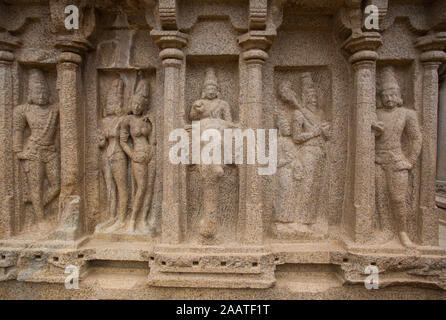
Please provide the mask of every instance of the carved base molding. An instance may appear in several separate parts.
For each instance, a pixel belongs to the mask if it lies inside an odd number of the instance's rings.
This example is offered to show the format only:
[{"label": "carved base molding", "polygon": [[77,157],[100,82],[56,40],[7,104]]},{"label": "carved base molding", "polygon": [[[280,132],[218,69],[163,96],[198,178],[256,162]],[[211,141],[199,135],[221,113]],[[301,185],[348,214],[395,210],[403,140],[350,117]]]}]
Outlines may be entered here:
[{"label": "carved base molding", "polygon": [[267,288],[273,286],[275,282],[274,272],[275,266],[274,257],[272,253],[265,253],[261,247],[228,248],[210,247],[184,247],[180,246],[170,247],[159,247],[155,252],[149,263],[150,271],[148,285],[167,287],[196,287],[219,288]]},{"label": "carved base molding", "polygon": [[[385,298],[388,291],[399,291],[401,286],[412,293],[420,291],[427,297],[446,297],[446,251],[436,247],[421,247],[409,250],[404,248],[389,250],[370,247],[350,248],[345,244],[331,240],[323,242],[287,243],[271,243],[261,247],[168,246],[138,241],[131,242],[113,241],[88,237],[77,243],[77,248],[70,249],[57,247],[57,243],[44,242],[24,245],[9,246],[3,245],[0,251],[0,293],[2,297],[13,298],[22,293],[11,290],[3,294],[5,288],[17,287],[27,292],[29,297],[43,297],[35,285],[51,287],[49,292],[58,293],[44,298],[61,298],[66,295],[94,299],[110,298],[110,294],[116,298],[124,298],[128,295],[135,299],[160,298],[167,292],[179,298],[189,289],[210,292],[214,289],[229,289],[233,298],[245,298],[243,290],[250,288],[254,297],[264,292],[267,297],[273,290],[275,298],[316,298],[365,297],[371,293],[364,286],[364,281],[368,275],[365,271],[367,266],[376,266],[379,271],[379,290],[373,290],[377,295]],[[66,276],[65,269],[69,264],[79,267],[79,290],[67,290],[64,286]],[[398,298],[408,298],[400,291]],[[211,295],[205,297],[215,299],[220,297]]]}]

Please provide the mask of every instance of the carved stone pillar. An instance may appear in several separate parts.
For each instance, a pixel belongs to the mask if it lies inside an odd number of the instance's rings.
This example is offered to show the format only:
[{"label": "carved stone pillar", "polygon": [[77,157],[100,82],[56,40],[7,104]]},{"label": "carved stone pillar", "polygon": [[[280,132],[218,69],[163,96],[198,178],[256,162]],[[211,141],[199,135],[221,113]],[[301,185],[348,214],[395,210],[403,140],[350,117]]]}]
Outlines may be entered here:
[{"label": "carved stone pillar", "polygon": [[82,60],[81,56],[75,53],[69,52],[62,52],[59,57],[58,70],[57,69],[60,110],[60,128],[61,150],[61,195],[67,196],[72,194],[79,178],[79,160],[78,123],[78,98],[77,75],[79,66]]},{"label": "carved stone pillar", "polygon": [[353,158],[352,165],[351,189],[352,195],[351,210],[347,210],[344,222],[350,235],[356,243],[365,243],[372,239],[374,230],[375,184],[375,166],[374,162],[375,154],[375,146],[372,126],[376,121],[376,62],[378,55],[375,50],[382,44],[380,33],[370,33],[364,33],[357,37],[350,37],[346,42],[343,47],[352,54],[349,59],[353,69],[353,114],[352,133],[351,137],[353,154],[349,155]]},{"label": "carved stone pillar", "polygon": [[422,52],[420,58],[423,70],[422,103],[422,128],[423,140],[421,160],[421,173],[418,224],[419,237],[422,245],[433,246],[438,246],[438,214],[435,209],[436,173],[437,137],[438,90],[439,84],[438,69],[442,62],[446,60],[446,53],[442,50],[446,45],[446,33],[436,33],[418,39],[416,45]]},{"label": "carved stone pillar", "polygon": [[181,220],[181,203],[180,176],[180,166],[171,163],[169,156],[169,150],[176,142],[169,142],[169,136],[173,129],[182,127],[181,123],[184,118],[184,111],[180,110],[180,106],[182,106],[181,97],[182,84],[184,75],[182,76],[185,55],[181,49],[187,44],[187,35],[177,31],[152,31],[151,35],[154,39],[159,47],[164,71],[163,139],[162,145],[163,151],[163,178],[162,223],[162,243],[167,244],[178,244],[181,240],[182,230],[180,222]]},{"label": "carved stone pillar", "polygon": [[[242,96],[240,119],[243,127],[253,129],[258,129],[263,128],[262,123],[263,116],[262,112],[263,106],[263,82],[262,71],[263,65],[269,57],[266,51],[272,43],[264,34],[260,35],[249,33],[239,38],[239,43],[243,49],[242,58],[246,66],[245,76],[240,82],[247,82],[240,86],[243,91]],[[244,165],[241,173],[244,177],[241,192],[240,199],[244,202],[241,206],[244,210],[243,228],[244,232],[244,236],[242,240],[247,244],[262,244],[263,240],[263,195],[262,177],[258,173],[258,164],[253,165]]]},{"label": "carved stone pillar", "polygon": [[[82,199],[82,192],[81,188],[82,178],[82,169],[81,156],[82,152],[81,135],[81,99],[80,95],[81,89],[80,77],[79,72],[82,61],[81,52],[87,49],[87,45],[73,44],[62,42],[56,46],[61,49],[58,61],[57,70],[57,86],[59,98],[60,138],[61,172],[61,176],[60,213],[59,217],[67,217],[71,214],[63,211],[73,207],[72,201],[76,203],[77,208],[81,207]],[[55,236],[64,240],[74,240],[79,234],[82,227],[82,219],[74,217],[75,220],[79,222],[79,226],[74,226],[68,227],[64,225],[65,221],[60,221],[60,226]],[[73,214],[78,215],[80,210],[74,210]],[[64,232],[64,230],[72,230],[69,232]]]},{"label": "carved stone pillar", "polygon": [[437,186],[436,203],[440,210],[440,224],[444,219],[446,211],[440,209],[446,209],[446,64],[444,64],[440,70],[439,104],[438,113],[438,126],[437,124],[438,131],[437,135],[438,139],[437,146]]},{"label": "carved stone pillar", "polygon": [[14,189],[13,185],[14,181],[14,162],[12,146],[12,138],[13,94],[13,88],[12,65],[15,55],[11,52],[12,46],[0,46],[0,141],[2,141],[0,148],[0,161],[2,164],[0,167],[0,194],[1,198],[0,205],[0,230],[1,238],[11,236],[13,232],[14,216]]}]

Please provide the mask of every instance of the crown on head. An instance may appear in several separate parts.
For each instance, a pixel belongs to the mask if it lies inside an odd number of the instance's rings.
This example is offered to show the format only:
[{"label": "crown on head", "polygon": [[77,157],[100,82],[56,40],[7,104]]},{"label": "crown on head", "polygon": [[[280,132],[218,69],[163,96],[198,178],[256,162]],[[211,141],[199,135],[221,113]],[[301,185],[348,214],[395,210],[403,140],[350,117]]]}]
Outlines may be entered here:
[{"label": "crown on head", "polygon": [[206,70],[205,77],[203,87],[205,87],[209,85],[213,85],[218,87],[218,83],[214,68],[209,68]]},{"label": "crown on head", "polygon": [[390,89],[395,89],[400,90],[400,88],[397,79],[396,79],[393,67],[388,66],[390,67],[385,67],[382,72],[381,79],[381,91],[387,90]]}]

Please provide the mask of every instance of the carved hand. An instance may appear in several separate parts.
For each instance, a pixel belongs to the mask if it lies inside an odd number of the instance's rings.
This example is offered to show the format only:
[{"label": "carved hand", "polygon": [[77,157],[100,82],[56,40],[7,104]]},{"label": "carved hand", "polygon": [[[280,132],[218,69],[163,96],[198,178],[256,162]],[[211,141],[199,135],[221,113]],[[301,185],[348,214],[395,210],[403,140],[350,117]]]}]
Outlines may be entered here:
[{"label": "carved hand", "polygon": [[196,101],[193,105],[193,107],[198,113],[202,113],[204,111],[203,108],[204,108],[203,101],[199,100],[200,101]]},{"label": "carved hand", "polygon": [[127,142],[129,137],[129,133],[125,131],[121,131],[120,136],[121,143],[122,142]]},{"label": "carved hand", "polygon": [[106,139],[105,138],[101,133],[98,138],[98,144],[100,148],[103,148],[105,146],[106,142]]},{"label": "carved hand", "polygon": [[412,163],[405,159],[405,160],[398,161],[396,165],[396,169],[397,171],[402,170],[408,170],[412,169],[413,166]]},{"label": "carved hand", "polygon": [[322,133],[324,137],[326,140],[330,138],[331,134],[330,129],[331,131],[331,127],[330,123],[326,122],[324,122],[321,126]]},{"label": "carved hand", "polygon": [[383,133],[384,127],[384,126],[383,122],[379,121],[378,122],[372,123],[372,128],[375,132],[375,136],[379,136]]},{"label": "carved hand", "polygon": [[319,126],[315,126],[313,131],[312,138],[315,137],[316,137],[322,134],[322,130],[324,130]]}]

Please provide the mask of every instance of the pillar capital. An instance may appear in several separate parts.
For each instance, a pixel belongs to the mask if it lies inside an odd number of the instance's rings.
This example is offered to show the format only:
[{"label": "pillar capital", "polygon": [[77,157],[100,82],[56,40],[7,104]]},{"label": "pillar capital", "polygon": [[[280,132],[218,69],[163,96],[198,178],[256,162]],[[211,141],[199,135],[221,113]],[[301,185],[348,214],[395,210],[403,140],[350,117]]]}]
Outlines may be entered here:
[{"label": "pillar capital", "polygon": [[181,66],[182,63],[185,56],[182,50],[175,48],[166,48],[162,50],[161,50],[159,55],[162,60],[163,65],[166,67],[172,66],[173,67],[177,67]]},{"label": "pillar capital", "polygon": [[441,51],[445,49],[446,47],[446,32],[439,32],[435,33],[431,33],[424,36],[420,37],[415,40],[415,45],[418,49],[424,53],[425,52],[436,51]]},{"label": "pillar capital", "polygon": [[89,41],[84,38],[71,36],[58,36],[56,41],[55,48],[60,50],[62,53],[66,52],[70,52],[79,55],[87,51],[92,49],[92,46]]},{"label": "pillar capital", "polygon": [[76,53],[70,52],[61,52],[59,56],[58,61],[60,63],[72,63],[78,65],[80,65],[82,61],[82,59],[81,55]]},{"label": "pillar capital", "polygon": [[179,31],[168,30],[168,31],[157,30],[153,30],[149,33],[157,45],[161,50],[171,48],[181,49],[187,45],[188,35]]},{"label": "pillar capital", "polygon": [[21,46],[21,43],[19,39],[13,36],[12,36],[7,32],[2,32],[4,33],[0,33],[0,63],[4,64],[6,63],[10,63],[14,60],[14,56],[13,51]]},{"label": "pillar capital", "polygon": [[0,50],[0,64],[8,64],[13,62],[14,58],[14,54],[12,52],[8,51],[6,51]]},{"label": "pillar capital", "polygon": [[242,57],[246,62],[248,64],[264,64],[268,58],[268,54],[264,51],[260,49],[251,49],[242,53]]},{"label": "pillar capital", "polygon": [[423,52],[420,56],[420,60],[423,64],[424,65],[430,65],[437,68],[441,65],[442,62],[446,61],[446,53],[443,51],[437,50],[433,50],[431,51],[427,51]]},{"label": "pillar capital", "polygon": [[184,33],[177,31],[168,31],[152,30],[151,35],[157,45],[160,49],[159,55],[161,59],[164,67],[180,67],[182,64],[185,56],[182,48],[187,45],[188,35]]},{"label": "pillar capital", "polygon": [[382,45],[382,39],[380,33],[376,32],[364,32],[359,35],[352,35],[343,43],[342,48],[351,54],[350,63],[354,64],[361,61],[368,60],[375,61],[378,56],[376,52],[377,48]]},{"label": "pillar capital", "polygon": [[427,67],[438,68],[442,62],[446,61],[446,53],[443,51],[446,47],[446,32],[440,32],[436,33],[431,33],[425,36],[419,37],[415,42],[415,46],[423,52],[420,55],[420,60],[426,68]]},{"label": "pillar capital", "polygon": [[238,38],[238,42],[244,51],[248,51],[253,49],[266,51],[269,49],[276,34],[268,31],[249,31]]}]

